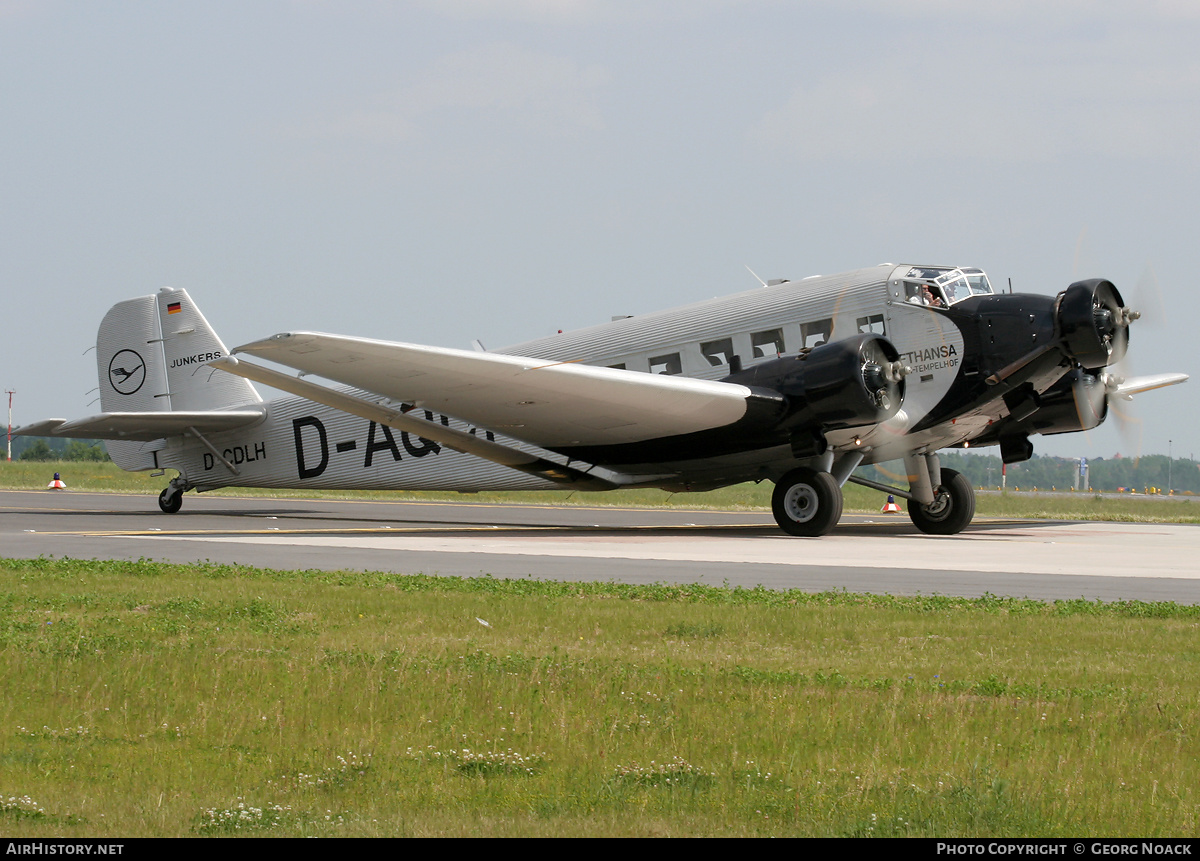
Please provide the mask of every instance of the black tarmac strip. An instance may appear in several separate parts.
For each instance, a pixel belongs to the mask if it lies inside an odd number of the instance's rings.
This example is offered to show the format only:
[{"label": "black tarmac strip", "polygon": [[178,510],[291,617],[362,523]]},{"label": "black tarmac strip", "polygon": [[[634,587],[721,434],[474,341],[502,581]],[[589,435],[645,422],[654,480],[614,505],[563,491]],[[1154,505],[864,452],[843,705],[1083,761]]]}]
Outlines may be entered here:
[{"label": "black tarmac strip", "polygon": [[153,496],[67,491],[0,491],[0,556],[11,558],[59,557],[229,563],[284,569],[368,570],[439,575],[640,583],[682,583],[905,595],[928,594],[974,597],[987,593],[1044,600],[1081,599],[1200,602],[1200,575],[1189,570],[1200,555],[1200,527],[979,519],[959,537],[921,535],[904,515],[847,514],[831,535],[817,539],[790,538],[779,531],[769,513],[504,504],[225,498],[188,494],[179,514],[162,515]]}]

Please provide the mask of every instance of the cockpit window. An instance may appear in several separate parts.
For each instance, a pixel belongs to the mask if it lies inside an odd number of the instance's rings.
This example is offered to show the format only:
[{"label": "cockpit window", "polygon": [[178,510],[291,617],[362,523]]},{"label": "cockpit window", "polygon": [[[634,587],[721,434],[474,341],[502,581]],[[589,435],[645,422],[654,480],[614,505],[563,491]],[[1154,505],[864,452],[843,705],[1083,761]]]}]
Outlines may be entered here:
[{"label": "cockpit window", "polygon": [[970,295],[970,287],[962,271],[954,270],[935,279],[935,285],[939,287],[948,304],[953,304],[966,298]]},{"label": "cockpit window", "polygon": [[933,267],[915,266],[910,269],[905,277],[910,278],[924,280],[932,280],[951,270],[946,267]]},{"label": "cockpit window", "polygon": [[993,291],[985,273],[978,269],[951,269],[931,267],[911,267],[904,283],[906,302],[931,307],[947,307],[975,295],[991,295]]},{"label": "cockpit window", "polygon": [[940,287],[946,302],[951,305],[961,301],[973,295],[990,294],[992,290],[985,274],[978,269],[965,271],[956,269],[941,275],[934,282],[936,286]]},{"label": "cockpit window", "polygon": [[945,307],[946,305],[941,288],[935,284],[924,282],[911,281],[905,283],[906,302],[913,304],[931,307]]},{"label": "cockpit window", "polygon": [[977,269],[965,269],[963,271],[970,287],[971,295],[989,295],[993,293],[990,283],[985,273]]}]

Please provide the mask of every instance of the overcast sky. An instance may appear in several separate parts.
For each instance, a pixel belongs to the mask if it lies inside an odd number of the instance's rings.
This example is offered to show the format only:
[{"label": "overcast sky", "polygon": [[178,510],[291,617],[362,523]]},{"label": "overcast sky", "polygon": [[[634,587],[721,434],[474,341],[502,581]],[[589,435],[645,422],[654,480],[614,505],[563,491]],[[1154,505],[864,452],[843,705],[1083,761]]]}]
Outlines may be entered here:
[{"label": "overcast sky", "polygon": [[[827,274],[888,261],[975,265],[1019,291],[1056,293],[1080,277],[1108,276],[1135,305],[1153,303],[1152,271],[1167,311],[1156,324],[1137,323],[1131,338],[1132,372],[1188,371],[1193,382],[1138,398],[1144,452],[1200,453],[1200,364],[1195,323],[1200,162],[1200,4],[1193,2],[871,0],[818,2],[516,0],[97,2],[0,0],[0,386],[15,390],[14,424],[95,413],[95,328],[112,303],[166,286],[186,287],[230,347],[285,330],[307,329],[457,347],[478,338],[490,347],[754,287],[747,264],[764,278]],[[1038,453],[1110,457],[1130,450],[1110,423],[1096,432],[1033,440]]]}]

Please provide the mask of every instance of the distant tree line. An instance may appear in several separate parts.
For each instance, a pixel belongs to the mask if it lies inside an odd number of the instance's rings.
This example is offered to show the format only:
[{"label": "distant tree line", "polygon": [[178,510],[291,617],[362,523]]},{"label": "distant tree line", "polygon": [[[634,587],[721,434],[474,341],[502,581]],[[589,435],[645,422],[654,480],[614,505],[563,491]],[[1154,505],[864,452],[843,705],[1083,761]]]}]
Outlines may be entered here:
[{"label": "distant tree line", "polygon": [[[1179,458],[1170,460],[1164,455],[1148,455],[1138,458],[1113,457],[1088,459],[1087,485],[1094,490],[1115,491],[1120,488],[1142,490],[1153,487],[1165,492],[1168,487],[1168,463],[1170,463],[1170,486],[1177,492],[1189,491],[1200,494],[1200,465],[1195,460]],[[13,460],[42,461],[106,461],[110,459],[102,441],[20,437],[13,440]],[[1036,456],[1026,462],[1009,465],[1007,471],[1007,487],[1069,490],[1075,486],[1078,464],[1076,459],[1049,456]],[[975,487],[999,487],[1001,482],[1001,461],[998,454],[944,450],[938,453],[942,466],[962,472]],[[893,461],[859,469],[859,475],[884,483],[907,488],[903,461]]]},{"label": "distant tree line", "polygon": [[13,460],[46,462],[51,461],[86,461],[101,462],[110,460],[103,441],[95,440],[17,437],[12,440]]},{"label": "distant tree line", "polygon": [[[1195,460],[1179,458],[1170,459],[1164,455],[1146,455],[1139,458],[1088,458],[1087,486],[1094,490],[1115,491],[1121,488],[1142,491],[1147,488],[1158,488],[1165,493],[1168,488],[1168,463],[1171,488],[1177,492],[1188,491],[1200,494],[1200,465]],[[1007,466],[1007,487],[1069,490],[1075,486],[1079,466],[1077,459],[1048,456],[1036,456],[1028,461]],[[999,487],[1001,483],[1001,460],[998,454],[990,454],[945,450],[938,452],[942,466],[954,469],[965,475],[975,487]],[[905,487],[903,461],[893,461],[873,467],[864,467],[859,471],[864,477]],[[1080,490],[1087,488],[1080,482]]]}]

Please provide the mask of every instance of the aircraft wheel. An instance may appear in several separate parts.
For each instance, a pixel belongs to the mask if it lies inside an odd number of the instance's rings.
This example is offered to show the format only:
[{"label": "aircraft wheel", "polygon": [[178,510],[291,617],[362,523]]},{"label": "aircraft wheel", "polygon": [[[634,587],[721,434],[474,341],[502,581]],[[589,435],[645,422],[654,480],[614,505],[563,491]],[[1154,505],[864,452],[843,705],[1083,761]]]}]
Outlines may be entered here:
[{"label": "aircraft wheel", "polygon": [[935,489],[935,500],[929,507],[910,502],[908,508],[909,516],[918,529],[927,534],[944,535],[958,534],[970,524],[975,510],[975,496],[972,486],[965,476],[952,469],[942,468],[940,483]]},{"label": "aircraft wheel", "polygon": [[183,495],[182,491],[169,487],[161,491],[158,501],[159,507],[164,513],[173,514],[178,512],[182,508]]},{"label": "aircraft wheel", "polygon": [[798,468],[786,474],[777,481],[772,500],[773,513],[780,528],[793,536],[816,537],[829,533],[838,522],[842,513],[843,499],[841,489],[836,480],[828,473],[805,468]]}]

